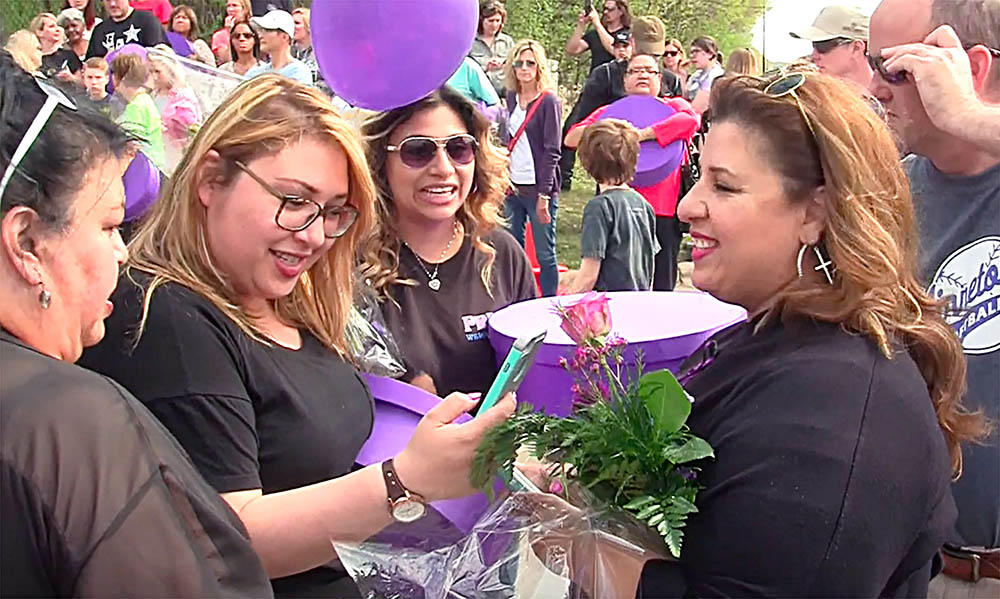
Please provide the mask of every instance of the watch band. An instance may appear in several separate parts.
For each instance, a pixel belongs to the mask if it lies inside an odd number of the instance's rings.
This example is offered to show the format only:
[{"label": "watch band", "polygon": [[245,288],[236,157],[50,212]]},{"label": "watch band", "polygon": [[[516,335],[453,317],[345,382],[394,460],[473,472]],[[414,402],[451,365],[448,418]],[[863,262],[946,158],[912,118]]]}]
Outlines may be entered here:
[{"label": "watch band", "polygon": [[394,467],[393,459],[389,459],[381,463],[381,468],[387,491],[388,498],[390,503],[406,498],[409,494],[405,488],[399,480],[398,476]]}]

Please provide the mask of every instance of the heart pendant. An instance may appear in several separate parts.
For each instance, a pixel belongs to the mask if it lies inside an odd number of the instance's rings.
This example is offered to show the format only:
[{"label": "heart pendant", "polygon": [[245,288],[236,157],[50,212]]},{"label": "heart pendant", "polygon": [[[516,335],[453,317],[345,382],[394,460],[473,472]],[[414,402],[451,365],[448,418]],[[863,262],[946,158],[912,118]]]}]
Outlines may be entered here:
[{"label": "heart pendant", "polygon": [[435,292],[439,290],[441,286],[440,280],[436,278],[431,278],[428,283],[428,287]]}]

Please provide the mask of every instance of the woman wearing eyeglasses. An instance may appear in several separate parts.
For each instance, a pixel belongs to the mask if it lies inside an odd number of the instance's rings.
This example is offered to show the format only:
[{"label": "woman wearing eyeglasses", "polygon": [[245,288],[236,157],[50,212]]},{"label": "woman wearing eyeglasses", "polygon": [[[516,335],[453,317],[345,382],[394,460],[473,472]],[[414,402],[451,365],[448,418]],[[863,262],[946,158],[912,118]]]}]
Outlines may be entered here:
[{"label": "woman wearing eyeglasses", "polygon": [[272,592],[243,525],[202,477],[156,418],[121,386],[74,365],[84,348],[98,342],[104,334],[104,321],[115,307],[108,301],[128,253],[118,232],[126,210],[121,178],[132,148],[125,134],[91,106],[61,99],[51,112],[44,107],[48,98],[62,95],[24,73],[6,52],[0,52],[0,219],[0,410],[0,592],[8,597],[267,597]]},{"label": "woman wearing eyeglasses", "polygon": [[698,114],[704,113],[708,108],[711,86],[715,79],[724,75],[724,70],[722,64],[722,54],[714,38],[706,35],[695,39],[692,43],[690,51],[690,59],[696,70],[689,78],[685,92],[685,97],[692,105]]},{"label": "woman wearing eyeglasses", "polygon": [[536,256],[540,269],[540,285],[543,296],[555,296],[558,285],[558,270],[555,245],[556,217],[561,181],[559,166],[561,155],[561,105],[555,90],[544,49],[538,41],[524,40],[517,43],[511,51],[506,69],[506,118],[501,124],[501,137],[507,144],[510,155],[510,178],[514,185],[505,202],[505,213],[509,229],[520,244],[524,247],[526,222],[530,222],[535,245]]},{"label": "woman wearing eyeglasses", "polygon": [[496,358],[487,337],[488,315],[510,304],[536,296],[534,280],[524,252],[502,226],[501,205],[509,183],[506,158],[491,141],[489,125],[471,103],[447,85],[418,102],[380,114],[365,124],[363,131],[368,140],[368,162],[378,190],[377,212],[380,221],[363,247],[363,274],[383,300],[383,312],[390,330],[399,345],[409,371],[405,380],[439,394],[455,391],[486,393],[497,372]]},{"label": "woman wearing eyeglasses", "polygon": [[411,521],[425,512],[425,502],[472,493],[467,474],[481,434],[514,410],[511,398],[469,424],[444,426],[476,404],[465,395],[451,395],[421,421],[408,447],[393,460],[352,472],[356,455],[372,429],[373,405],[368,388],[349,361],[344,330],[353,299],[352,280],[358,239],[374,225],[374,189],[360,142],[322,93],[279,76],[265,75],[245,83],[207,120],[131,245],[132,259],[113,298],[118,309],[108,323],[107,339],[86,354],[82,363],[118,381],[140,398],[174,435],[202,473],[243,521],[278,596],[340,597],[357,595],[356,586],[337,564],[331,540],[362,540],[394,521]]},{"label": "woman wearing eyeglasses", "polygon": [[918,237],[908,184],[888,128],[847,83],[825,75],[794,73],[772,81],[743,76],[717,81],[712,91],[713,124],[701,155],[702,178],[679,205],[678,216],[692,227],[695,285],[719,299],[746,307],[750,320],[713,336],[681,369],[681,381],[695,400],[687,425],[712,445],[716,456],[700,465],[698,511],[688,522],[680,561],[647,563],[637,596],[926,597],[933,560],[957,517],[949,482],[962,473],[962,443],[985,436],[982,415],[966,413],[961,404],[966,370],[959,339],[943,317],[943,304],[928,295],[916,278]]},{"label": "woman wearing eyeglasses", "polygon": [[260,47],[259,37],[247,21],[239,21],[230,28],[230,53],[233,59],[219,67],[221,70],[243,75],[252,68],[262,64],[259,59]]}]

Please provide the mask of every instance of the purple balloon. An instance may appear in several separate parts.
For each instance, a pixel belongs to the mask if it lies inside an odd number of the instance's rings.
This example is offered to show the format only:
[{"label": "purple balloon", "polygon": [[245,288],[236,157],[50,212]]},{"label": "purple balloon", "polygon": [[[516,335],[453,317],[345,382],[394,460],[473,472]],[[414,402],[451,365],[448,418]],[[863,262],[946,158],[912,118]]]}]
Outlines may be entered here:
[{"label": "purple balloon", "polygon": [[110,64],[113,59],[118,55],[136,54],[140,56],[144,59],[146,58],[147,54],[146,48],[136,43],[130,43],[122,46],[122,47],[107,53],[105,56],[105,60]]},{"label": "purple balloon", "polygon": [[[660,146],[656,140],[648,140],[641,143],[636,170],[632,184],[636,187],[649,187],[662,181],[681,165],[686,145],[685,140],[677,140],[665,146]],[[610,104],[599,120],[614,118],[628,121],[638,128],[644,128],[666,119],[676,113],[675,109],[656,98],[644,95],[629,95]]]},{"label": "purple balloon", "polygon": [[441,86],[458,68],[471,47],[477,29],[478,9],[476,0],[325,0],[314,3],[310,21],[315,53],[324,79],[336,95],[353,105],[372,110],[387,110],[414,102]]},{"label": "purple balloon", "polygon": [[142,216],[155,202],[159,194],[161,178],[160,172],[142,152],[138,152],[126,170],[123,176],[123,183],[125,190],[126,201],[125,212],[125,221],[132,221]]}]

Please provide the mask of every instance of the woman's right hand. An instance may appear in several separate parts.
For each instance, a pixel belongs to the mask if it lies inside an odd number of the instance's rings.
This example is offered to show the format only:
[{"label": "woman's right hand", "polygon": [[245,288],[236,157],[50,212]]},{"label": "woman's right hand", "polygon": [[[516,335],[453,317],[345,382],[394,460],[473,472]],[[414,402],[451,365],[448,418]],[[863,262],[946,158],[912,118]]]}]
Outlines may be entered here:
[{"label": "woman's right hand", "polygon": [[455,425],[454,420],[475,407],[478,402],[463,393],[451,393],[422,418],[406,447],[393,461],[401,483],[409,490],[431,501],[468,496],[476,491],[469,481],[469,475],[475,451],[486,431],[513,415],[516,405],[514,394],[508,394],[490,409],[468,422]]}]

